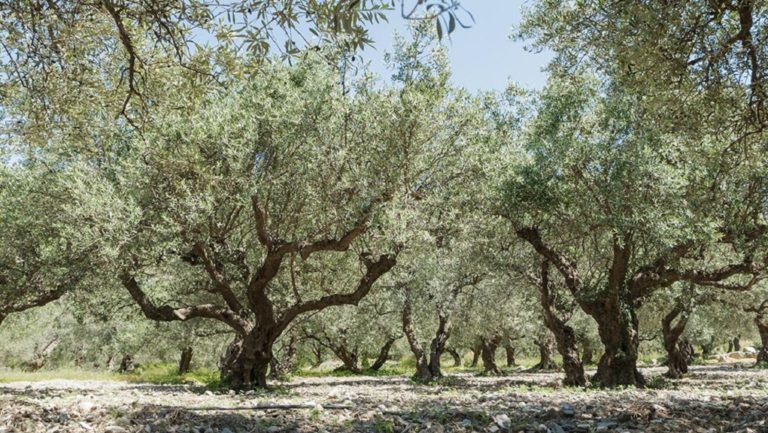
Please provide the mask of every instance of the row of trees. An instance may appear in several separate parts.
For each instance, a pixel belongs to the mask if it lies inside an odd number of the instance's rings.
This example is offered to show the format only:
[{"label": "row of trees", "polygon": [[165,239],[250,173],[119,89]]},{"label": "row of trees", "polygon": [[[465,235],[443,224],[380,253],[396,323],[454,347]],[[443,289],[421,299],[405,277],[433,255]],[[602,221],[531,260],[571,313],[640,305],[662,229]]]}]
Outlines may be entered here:
[{"label": "row of trees", "polygon": [[[317,312],[379,296],[363,322],[382,321],[381,352],[402,332],[416,359],[419,379],[441,377],[440,359],[457,332],[478,337],[479,353],[493,373],[495,348],[533,334],[544,355],[554,344],[561,355],[568,385],[586,385],[582,355],[593,342],[576,323],[592,323],[603,351],[593,380],[605,386],[644,385],[637,367],[641,313],[660,299],[672,299],[661,323],[672,377],[684,372],[688,350],[680,339],[693,309],[711,305],[752,312],[766,347],[765,254],[767,200],[762,78],[764,6],[752,1],[678,5],[653,2],[609,3],[598,0],[574,3],[540,1],[529,12],[519,34],[555,52],[547,87],[536,93],[511,86],[505,93],[472,95],[452,85],[445,54],[432,27],[433,19],[453,30],[460,8],[442,1],[389,56],[393,79],[384,82],[353,66],[357,47],[365,41],[365,25],[378,19],[382,4],[340,1],[334,10],[316,10],[336,3],[284,2],[296,8],[271,12],[272,2],[255,2],[263,8],[225,10],[230,24],[245,16],[264,20],[243,37],[213,18],[220,10],[140,2],[30,2],[30,8],[4,8],[2,76],[4,138],[0,176],[0,317],[50,302],[67,293],[88,299],[89,309],[108,315],[115,304],[128,300],[149,320],[225,328],[233,337],[221,360],[221,376],[233,387],[267,386],[267,372],[281,370],[275,350],[291,353],[300,337],[333,351],[354,371],[359,353],[344,339],[357,314],[332,326],[305,321]],[[316,46],[286,49],[291,61],[266,57],[266,49],[243,50],[242,41],[269,33],[273,21],[289,31],[302,18],[313,19],[312,32],[329,36]],[[216,45],[194,44],[194,32],[216,32]]]}]

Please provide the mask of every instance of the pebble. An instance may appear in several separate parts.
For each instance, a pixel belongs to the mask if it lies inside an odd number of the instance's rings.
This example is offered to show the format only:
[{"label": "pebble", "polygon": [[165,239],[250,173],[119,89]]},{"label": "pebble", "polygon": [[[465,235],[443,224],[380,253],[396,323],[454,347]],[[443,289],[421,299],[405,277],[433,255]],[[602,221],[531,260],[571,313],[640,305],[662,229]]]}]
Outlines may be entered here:
[{"label": "pebble", "polygon": [[573,407],[569,404],[566,403],[562,404],[560,409],[562,414],[567,417],[572,417],[575,415],[575,411]]}]

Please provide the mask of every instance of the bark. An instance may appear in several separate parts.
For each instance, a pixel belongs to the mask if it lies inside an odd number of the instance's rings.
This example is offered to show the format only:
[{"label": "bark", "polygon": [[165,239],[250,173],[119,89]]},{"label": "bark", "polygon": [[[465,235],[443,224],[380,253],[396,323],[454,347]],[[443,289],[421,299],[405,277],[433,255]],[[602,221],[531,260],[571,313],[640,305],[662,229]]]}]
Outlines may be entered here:
[{"label": "bark", "polygon": [[[565,376],[563,383],[567,386],[585,386],[589,383],[586,377],[577,346],[577,335],[573,328],[567,323],[567,319],[561,318],[562,312],[558,311],[552,284],[549,275],[550,262],[544,261],[541,265],[539,282],[540,300],[543,309],[544,323],[554,336],[557,349],[562,357]],[[550,337],[545,339],[535,342],[540,351],[540,363],[533,369],[544,370],[557,370],[556,364],[552,358],[552,343]],[[572,312],[564,312],[569,315]]]},{"label": "bark", "polygon": [[638,320],[634,309],[625,309],[623,313],[612,308],[606,308],[605,314],[597,321],[600,338],[605,350],[598,363],[598,368],[593,380],[605,387],[613,387],[625,385],[636,386],[645,386],[645,379],[637,368],[639,340],[638,335]]},{"label": "bark", "polygon": [[191,362],[193,354],[193,349],[190,345],[182,350],[180,358],[178,370],[179,374],[184,374],[190,371]]},{"label": "bark", "polygon": [[582,356],[582,365],[589,365],[593,363],[594,352],[594,348],[591,341],[589,339],[585,339],[583,343]]},{"label": "bark", "polygon": [[497,366],[495,356],[496,358],[496,352],[502,341],[502,335],[497,334],[487,337],[481,337],[481,352],[484,368],[483,373],[487,375],[502,375],[501,369]]},{"label": "bark", "polygon": [[534,340],[534,345],[536,345],[539,351],[539,355],[540,361],[530,369],[533,370],[543,370],[548,371],[553,370],[557,370],[558,368],[553,358],[553,353],[554,353],[556,344],[551,337],[547,336],[542,338]]},{"label": "bark", "polygon": [[737,352],[741,351],[740,340],[740,335],[733,338],[733,350]]},{"label": "bark", "polygon": [[311,368],[318,368],[324,362],[323,357],[323,346],[318,343],[311,344],[311,349],[312,353],[315,358]]},{"label": "bark", "polygon": [[221,362],[220,372],[223,383],[232,388],[241,389],[257,387],[262,388],[267,388],[267,374],[273,354],[274,339],[270,333],[254,333],[244,336],[237,335],[228,348]]},{"label": "bark", "polygon": [[507,343],[504,347],[506,356],[506,363],[507,367],[512,367],[516,366],[516,358],[515,360],[516,351],[514,347],[511,343]]},{"label": "bark", "polygon": [[728,342],[728,347],[727,352],[729,353],[733,352],[733,339],[729,339]]},{"label": "bark", "polygon": [[758,328],[762,346],[759,351],[757,356],[757,360],[756,364],[764,366],[768,364],[768,318],[761,314],[756,317],[755,322]]},{"label": "bark", "polygon": [[373,364],[370,366],[370,370],[377,371],[383,366],[389,358],[389,353],[394,343],[396,342],[397,338],[389,338],[381,348],[377,357]]},{"label": "bark", "polygon": [[[664,341],[664,346],[667,353],[667,366],[668,370],[664,375],[669,378],[677,379],[688,372],[688,360],[686,354],[688,347],[680,341],[680,337],[684,331],[688,321],[689,313],[682,303],[677,303],[673,309],[662,318],[662,333]],[[674,323],[676,319],[678,323]]]},{"label": "bark", "polygon": [[44,367],[47,362],[49,357],[54,350],[58,347],[60,340],[58,337],[55,337],[36,352],[34,358],[30,361],[24,363],[22,367],[24,371],[33,372],[38,370]]},{"label": "bark", "polygon": [[357,374],[363,373],[359,362],[359,356],[356,351],[347,349],[343,344],[337,344],[332,347],[332,350],[337,357],[343,362],[343,366],[336,369],[336,371],[348,371]]},{"label": "bark", "polygon": [[423,345],[418,340],[414,326],[412,308],[412,297],[409,289],[406,288],[406,297],[402,314],[402,323],[403,331],[410,348],[416,359],[416,371],[412,378],[421,381],[430,381],[435,379],[440,376],[435,377],[430,368],[430,363]]},{"label": "bark", "polygon": [[294,369],[295,362],[295,358],[297,351],[297,344],[298,340],[295,335],[291,335],[286,345],[282,347],[281,353],[275,354],[270,362],[270,371],[269,378],[277,380],[287,380]]},{"label": "bark", "polygon": [[133,361],[132,355],[126,353],[121,360],[118,370],[119,373],[125,373],[133,371],[136,367]]},{"label": "bark", "polygon": [[472,351],[472,360],[470,366],[470,367],[475,368],[477,367],[480,357],[482,349],[482,345],[483,344],[479,343],[469,349]]},{"label": "bark", "polygon": [[447,353],[452,357],[453,361],[453,367],[461,367],[462,361],[461,356],[457,349],[453,348],[446,348],[446,353]]}]

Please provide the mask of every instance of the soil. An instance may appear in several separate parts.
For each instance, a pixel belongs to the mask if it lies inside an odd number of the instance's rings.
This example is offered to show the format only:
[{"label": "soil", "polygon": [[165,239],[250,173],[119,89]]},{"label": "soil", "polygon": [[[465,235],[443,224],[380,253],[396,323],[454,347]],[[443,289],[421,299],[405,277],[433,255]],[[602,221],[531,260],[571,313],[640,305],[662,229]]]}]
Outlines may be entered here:
[{"label": "soil", "polygon": [[691,367],[691,373],[681,380],[669,381],[661,378],[664,368],[642,369],[651,386],[645,389],[604,390],[562,388],[562,374],[516,372],[500,377],[480,377],[468,374],[454,375],[435,385],[415,384],[406,377],[350,377],[296,378],[289,382],[278,383],[269,391],[237,393],[229,391],[210,391],[190,385],[149,385],[110,381],[71,381],[19,382],[0,384],[0,432],[56,433],[60,432],[133,433],[173,432],[177,433],[310,432],[549,432],[553,433],[572,432],[768,432],[768,370],[752,369],[738,363]]}]

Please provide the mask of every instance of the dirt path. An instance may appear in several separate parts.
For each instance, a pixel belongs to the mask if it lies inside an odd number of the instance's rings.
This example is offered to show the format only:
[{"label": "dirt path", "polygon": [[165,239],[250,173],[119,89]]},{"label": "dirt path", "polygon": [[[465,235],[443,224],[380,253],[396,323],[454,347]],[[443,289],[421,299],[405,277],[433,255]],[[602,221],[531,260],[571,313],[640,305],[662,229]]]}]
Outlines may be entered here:
[{"label": "dirt path", "polygon": [[141,385],[107,381],[72,381],[18,382],[0,385],[0,433],[18,432],[53,433],[63,432],[148,433],[158,432],[201,433],[357,431],[370,432],[533,431],[554,433],[604,431],[635,432],[768,432],[768,370],[736,369],[731,366],[694,367],[689,377],[681,381],[664,383],[656,379],[663,369],[648,369],[643,371],[657,387],[652,389],[611,391],[562,389],[558,384],[561,374],[535,374],[521,373],[498,378],[456,376],[440,386],[415,385],[404,377],[305,378],[281,384],[274,391],[242,394],[212,392],[187,386]]}]

